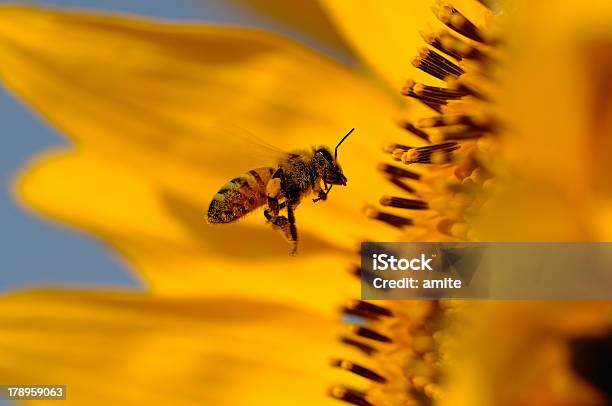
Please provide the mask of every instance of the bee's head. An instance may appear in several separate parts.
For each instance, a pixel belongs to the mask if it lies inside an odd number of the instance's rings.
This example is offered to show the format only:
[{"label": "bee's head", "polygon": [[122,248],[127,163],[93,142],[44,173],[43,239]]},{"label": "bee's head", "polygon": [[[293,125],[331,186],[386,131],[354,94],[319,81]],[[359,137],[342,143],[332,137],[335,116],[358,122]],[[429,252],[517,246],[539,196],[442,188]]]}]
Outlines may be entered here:
[{"label": "bee's head", "polygon": [[340,146],[354,130],[353,127],[339,142],[335,148],[333,158],[329,147],[320,147],[314,151],[313,162],[317,173],[328,185],[340,185],[345,186],[347,182],[347,178],[345,177],[341,168],[337,160],[338,149]]},{"label": "bee's head", "polygon": [[332,155],[328,147],[320,147],[315,150],[313,161],[317,173],[328,185],[340,185],[345,186],[347,182],[347,178],[345,177],[341,168],[336,159]]}]

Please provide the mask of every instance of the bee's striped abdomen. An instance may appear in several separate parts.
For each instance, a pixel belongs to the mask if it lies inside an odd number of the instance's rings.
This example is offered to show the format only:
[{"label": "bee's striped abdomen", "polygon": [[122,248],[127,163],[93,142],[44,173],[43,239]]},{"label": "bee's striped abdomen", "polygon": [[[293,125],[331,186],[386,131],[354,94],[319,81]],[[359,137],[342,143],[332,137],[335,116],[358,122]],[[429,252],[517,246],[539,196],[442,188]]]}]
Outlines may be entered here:
[{"label": "bee's striped abdomen", "polygon": [[266,187],[267,183],[271,179],[274,169],[270,167],[264,167],[251,170],[244,174],[231,180],[222,187],[213,198],[208,209],[208,223],[228,223],[236,220],[267,202]]}]

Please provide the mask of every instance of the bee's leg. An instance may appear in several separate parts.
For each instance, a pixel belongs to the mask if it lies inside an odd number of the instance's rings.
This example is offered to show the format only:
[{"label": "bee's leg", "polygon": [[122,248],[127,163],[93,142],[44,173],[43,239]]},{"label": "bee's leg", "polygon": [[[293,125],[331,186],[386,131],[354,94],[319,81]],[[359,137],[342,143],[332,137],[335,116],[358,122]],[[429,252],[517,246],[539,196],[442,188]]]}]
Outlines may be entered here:
[{"label": "bee's leg", "polygon": [[[291,254],[295,254],[297,247],[297,230],[295,226],[295,219],[293,209],[297,203],[286,200],[282,203],[278,201],[283,197],[282,185],[284,180],[284,172],[280,167],[273,175],[272,179],[267,183],[266,188],[268,199],[268,207],[264,211],[264,215],[274,228],[282,230],[286,238],[294,244]],[[279,215],[281,209],[287,207],[287,217]]]},{"label": "bee's leg", "polygon": [[313,189],[313,193],[318,196],[316,197],[318,198],[313,198],[312,201],[315,202],[321,200],[321,197],[323,193],[323,189],[319,183],[317,181],[317,183]]},{"label": "bee's leg", "polygon": [[273,214],[273,210],[269,209],[271,208],[266,208],[264,211],[264,215],[267,221],[270,221],[275,218],[278,217],[278,213],[284,208],[286,207],[287,203],[286,201],[279,203],[278,205],[278,210],[276,215]]},{"label": "bee's leg", "polygon": [[327,196],[332,186],[328,186],[326,182],[324,182],[324,189],[319,186],[315,192],[318,192],[318,197],[314,199],[313,198],[313,202],[317,202],[321,200],[323,200],[323,201],[327,200]]},{"label": "bee's leg", "polygon": [[[298,238],[297,229],[295,223],[295,219],[293,205],[287,204],[287,217],[283,216],[270,217],[268,221],[272,224],[273,228],[281,230],[285,236],[286,239],[293,244],[293,247],[291,253],[293,256],[297,251],[297,242]],[[266,214],[267,219],[270,214]]]},{"label": "bee's leg", "polygon": [[268,208],[264,212],[265,217],[270,221],[271,220],[278,216],[281,208],[279,201],[282,195],[282,180],[284,177],[284,173],[282,169],[278,168],[273,175],[266,185],[266,191],[268,203]]},{"label": "bee's leg", "polygon": [[293,243],[293,247],[291,253],[293,255],[297,254],[298,237],[297,228],[295,223],[294,206],[291,204],[287,204],[287,211],[288,217],[287,215],[288,225],[288,231],[285,232],[288,240]]},{"label": "bee's leg", "polygon": [[264,211],[264,215],[266,219],[268,222],[272,220],[273,218],[272,214],[270,213],[269,209],[265,209]]}]

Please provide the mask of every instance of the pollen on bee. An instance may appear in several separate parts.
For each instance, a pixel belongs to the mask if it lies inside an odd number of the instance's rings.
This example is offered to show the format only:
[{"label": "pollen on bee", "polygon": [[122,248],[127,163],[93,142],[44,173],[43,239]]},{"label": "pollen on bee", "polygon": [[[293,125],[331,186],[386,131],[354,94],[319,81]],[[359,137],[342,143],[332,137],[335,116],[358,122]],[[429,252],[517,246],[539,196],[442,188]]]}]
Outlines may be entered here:
[{"label": "pollen on bee", "polygon": [[268,196],[275,196],[279,194],[281,188],[280,179],[271,179],[266,185],[266,191]]}]

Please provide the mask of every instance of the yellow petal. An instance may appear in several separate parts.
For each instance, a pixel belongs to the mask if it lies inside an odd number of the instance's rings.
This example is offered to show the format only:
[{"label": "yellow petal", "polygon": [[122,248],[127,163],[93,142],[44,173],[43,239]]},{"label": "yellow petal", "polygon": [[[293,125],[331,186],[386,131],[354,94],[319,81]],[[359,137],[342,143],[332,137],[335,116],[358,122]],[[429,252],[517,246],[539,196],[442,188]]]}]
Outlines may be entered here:
[{"label": "yellow petal", "polygon": [[[52,160],[53,165],[37,167],[21,183],[23,199],[37,209],[99,235],[126,256],[154,290],[167,293],[238,292],[257,297],[264,294],[328,309],[354,287],[344,281],[339,257],[329,241],[341,243],[344,249],[365,238],[388,240],[389,230],[365,219],[360,213],[363,204],[384,191],[372,191],[379,177],[374,168],[379,157],[370,151],[397,130],[390,117],[393,106],[379,91],[341,66],[277,37],[247,30],[162,24],[109,17],[57,13],[28,8],[2,8],[0,15],[5,21],[0,30],[1,70],[8,85],[72,138],[86,154],[72,158]],[[342,147],[341,159],[351,187],[334,191],[328,202],[316,205],[306,200],[297,213],[303,244],[298,259],[288,257],[288,248],[278,235],[263,227],[261,214],[237,226],[213,228],[204,224],[204,213],[211,198],[221,185],[250,167],[240,163],[249,160],[250,148],[222,150],[226,139],[211,139],[210,127],[222,118],[286,150],[319,142],[331,145],[350,127],[357,127],[356,135]]]},{"label": "yellow petal", "polygon": [[317,1],[303,0],[294,0],[290,2],[279,0],[233,0],[232,2],[244,7],[248,7],[255,11],[286,25],[289,29],[298,31],[312,37],[321,42],[323,46],[330,48],[336,53],[350,53],[343,39],[338,33],[329,18],[321,7]]},{"label": "yellow petal", "polygon": [[[404,80],[408,78],[431,82],[431,77],[413,68],[410,62],[417,52],[417,48],[423,46],[423,41],[420,36],[419,31],[442,26],[434,18],[431,9],[437,2],[430,0],[389,0],[385,1],[365,0],[358,3],[348,0],[323,0],[323,4],[340,31],[355,51],[359,55],[395,89],[399,89]],[[475,23],[479,22],[484,9],[474,0],[459,0],[452,3]]]},{"label": "yellow petal", "polygon": [[[351,127],[358,127],[373,146],[378,144],[378,131],[395,128],[390,119],[393,107],[385,95],[341,65],[286,40],[263,32],[238,28],[170,24],[113,17],[54,12],[31,8],[3,8],[0,13],[3,24],[0,36],[2,76],[7,85],[80,145],[94,146],[108,152],[137,155],[124,163],[132,165],[149,158],[169,164],[196,166],[198,154],[205,154],[211,125],[223,120],[251,132],[278,147],[289,149],[320,143],[332,145]],[[196,167],[200,170],[217,167],[225,162],[206,162]],[[371,117],[382,118],[377,129]]]},{"label": "yellow petal", "polygon": [[322,239],[317,232],[303,230],[300,235],[300,253],[294,257],[289,255],[290,246],[284,241],[282,236],[265,225],[259,213],[233,225],[206,225],[203,207],[186,197],[174,194],[143,176],[92,154],[59,153],[49,156],[22,177],[18,185],[18,194],[38,211],[96,235],[116,249],[135,269],[150,289],[159,294],[176,295],[226,294],[252,298],[268,298],[282,300],[287,303],[301,304],[327,312],[334,311],[339,302],[352,296],[358,285],[348,271],[342,249]]},{"label": "yellow petal", "polygon": [[252,30],[191,25],[166,24],[114,17],[53,12],[34,8],[4,7],[0,9],[0,71],[6,84],[79,145],[144,174],[170,192],[185,196],[204,208],[221,185],[248,169],[252,151],[250,146],[235,147],[225,146],[233,137],[210,130],[221,120],[254,133],[265,141],[287,150],[318,144],[334,145],[349,128],[357,127],[356,135],[343,146],[340,158],[349,179],[351,194],[333,191],[336,198],[320,206],[339,209],[316,219],[319,225],[338,217],[338,210],[352,219],[322,235],[336,237],[345,245],[352,240],[342,233],[360,211],[379,176],[374,169],[379,157],[371,152],[379,149],[382,137],[390,137],[399,131],[391,120],[394,106],[385,95],[362,78],[336,63],[279,37]]},{"label": "yellow petal", "polygon": [[[67,399],[64,403],[70,405],[186,405],[335,404],[325,396],[326,388],[339,372],[327,367],[329,357],[342,350],[335,340],[335,321],[287,306],[235,298],[203,299],[161,299],[142,294],[68,291],[39,291],[13,294],[0,298],[0,381],[18,384],[67,384]],[[31,401],[31,405],[48,404],[42,401]]]}]

